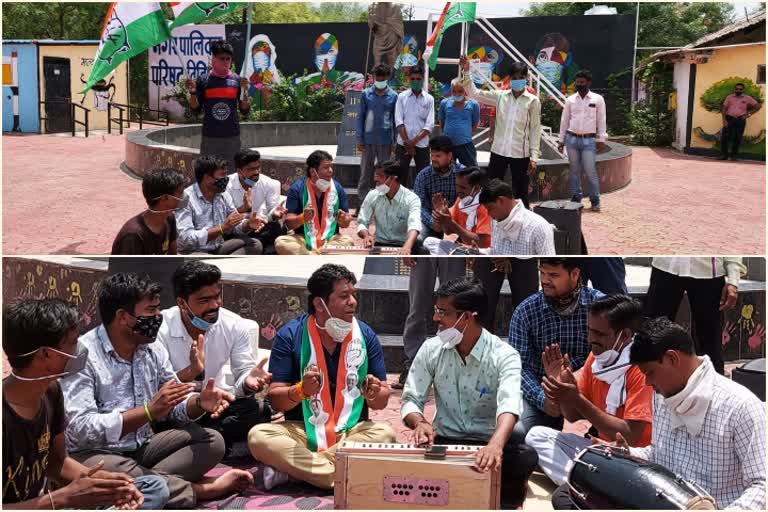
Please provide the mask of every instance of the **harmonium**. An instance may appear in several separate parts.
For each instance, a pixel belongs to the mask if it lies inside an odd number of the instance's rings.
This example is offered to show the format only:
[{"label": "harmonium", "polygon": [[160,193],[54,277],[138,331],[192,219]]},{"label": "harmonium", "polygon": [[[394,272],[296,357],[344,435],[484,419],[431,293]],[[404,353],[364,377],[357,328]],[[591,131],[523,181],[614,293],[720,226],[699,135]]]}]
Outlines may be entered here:
[{"label": "harmonium", "polygon": [[369,248],[353,246],[337,246],[333,247],[323,247],[318,250],[319,254],[326,255],[342,254],[373,255],[387,255],[392,256],[398,254],[400,248],[396,247],[379,247],[375,246]]},{"label": "harmonium", "polygon": [[482,473],[474,469],[475,455],[483,447],[460,445],[437,445],[427,448],[410,444],[349,442],[344,440],[335,453],[336,472],[335,476],[334,505],[336,509],[500,509],[500,470],[495,469]]}]

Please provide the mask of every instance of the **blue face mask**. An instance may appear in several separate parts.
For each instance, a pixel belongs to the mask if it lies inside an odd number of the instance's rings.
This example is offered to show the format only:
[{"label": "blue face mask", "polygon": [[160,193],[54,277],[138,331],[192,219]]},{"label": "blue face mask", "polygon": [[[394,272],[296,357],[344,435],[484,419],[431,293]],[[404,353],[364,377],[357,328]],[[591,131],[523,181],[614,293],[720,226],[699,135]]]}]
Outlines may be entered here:
[{"label": "blue face mask", "polygon": [[511,90],[519,92],[524,90],[527,84],[527,80],[525,79],[516,79],[514,80],[510,80],[510,86]]},{"label": "blue face mask", "polygon": [[254,181],[254,180],[248,178],[244,178],[244,183],[249,187],[253,187],[257,183],[258,179]]},{"label": "blue face mask", "polygon": [[386,88],[388,84],[387,80],[382,80],[384,81],[374,81],[374,85],[377,89],[381,90]]},{"label": "blue face mask", "polygon": [[201,318],[194,315],[191,310],[187,303],[187,313],[190,318],[190,322],[198,329],[205,332],[216,322],[208,322]]},{"label": "blue face mask", "polygon": [[465,97],[464,95],[455,95],[453,96],[452,97],[453,101],[459,103],[463,102]]}]

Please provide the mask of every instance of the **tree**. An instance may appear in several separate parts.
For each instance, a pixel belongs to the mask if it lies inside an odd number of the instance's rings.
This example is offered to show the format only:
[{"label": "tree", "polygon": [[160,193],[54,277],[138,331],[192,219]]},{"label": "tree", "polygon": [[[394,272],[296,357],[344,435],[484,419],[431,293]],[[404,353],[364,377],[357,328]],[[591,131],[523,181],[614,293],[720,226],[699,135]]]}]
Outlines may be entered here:
[{"label": "tree", "polygon": [[[647,3],[641,1],[637,47],[657,47],[684,46],[706,35],[722,28],[732,21],[735,12],[733,5],[727,3],[713,2]],[[581,15],[592,5],[586,3],[554,3],[534,3],[522,13],[527,16],[548,16]],[[616,8],[619,14],[636,14],[637,3],[600,2],[601,4]],[[638,51],[639,59],[652,51]]]},{"label": "tree", "polygon": [[3,4],[2,13],[2,37],[8,39],[70,39],[74,40],[99,38],[104,17],[108,7],[109,3],[40,2],[15,3]]}]

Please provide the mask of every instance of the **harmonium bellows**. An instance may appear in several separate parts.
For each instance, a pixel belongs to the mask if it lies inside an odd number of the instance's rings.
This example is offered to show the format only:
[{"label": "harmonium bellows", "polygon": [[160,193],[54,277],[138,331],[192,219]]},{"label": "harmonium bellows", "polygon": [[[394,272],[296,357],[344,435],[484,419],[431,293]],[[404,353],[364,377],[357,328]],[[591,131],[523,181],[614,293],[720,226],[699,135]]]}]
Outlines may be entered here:
[{"label": "harmonium bellows", "polygon": [[373,247],[369,248],[353,246],[337,246],[333,247],[323,247],[319,249],[319,253],[324,255],[345,254],[376,255],[395,255],[399,253],[400,248],[394,247]]},{"label": "harmonium bellows", "polygon": [[336,466],[334,498],[335,509],[500,509],[500,471],[495,469],[483,474],[474,468],[475,455],[483,447],[462,445],[445,445],[445,457],[437,458],[428,456],[426,448],[409,444],[387,443],[365,443],[343,441],[336,452]]}]

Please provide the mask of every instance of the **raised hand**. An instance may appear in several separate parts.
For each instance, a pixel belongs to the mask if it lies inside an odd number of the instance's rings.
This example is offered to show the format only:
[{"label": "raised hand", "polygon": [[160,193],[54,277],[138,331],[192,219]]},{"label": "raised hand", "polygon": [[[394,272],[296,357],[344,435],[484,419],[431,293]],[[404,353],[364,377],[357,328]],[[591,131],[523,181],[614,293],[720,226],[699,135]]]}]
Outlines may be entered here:
[{"label": "raised hand", "polygon": [[180,403],[195,389],[195,383],[183,383],[172,380],[167,380],[154,396],[147,406],[153,419],[157,420],[166,416],[174,407]]},{"label": "raised hand", "polygon": [[235,399],[234,395],[217,388],[214,385],[214,378],[209,378],[206,385],[200,393],[199,399],[201,408],[211,414],[211,418],[216,419],[224,412]]},{"label": "raised hand", "polygon": [[268,360],[264,357],[250,372],[245,381],[246,388],[254,392],[258,392],[262,390],[264,386],[270,384],[273,375],[264,369],[264,368]]},{"label": "raised hand", "polygon": [[204,338],[204,334],[199,334],[197,340],[193,340],[190,349],[190,365],[195,376],[203,372],[205,368],[205,359]]},{"label": "raised hand", "polygon": [[322,386],[322,374],[316,365],[309,365],[304,372],[302,379],[302,389],[305,395],[310,396],[316,395],[320,390]]}]

